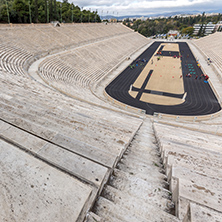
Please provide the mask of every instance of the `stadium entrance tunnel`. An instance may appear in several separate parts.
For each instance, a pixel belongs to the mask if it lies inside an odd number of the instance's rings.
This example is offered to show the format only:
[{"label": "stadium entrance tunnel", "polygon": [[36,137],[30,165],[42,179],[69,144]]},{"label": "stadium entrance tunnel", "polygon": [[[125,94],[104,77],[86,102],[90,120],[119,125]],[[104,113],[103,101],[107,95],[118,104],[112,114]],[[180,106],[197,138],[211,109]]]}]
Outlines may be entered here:
[{"label": "stadium entrance tunnel", "polygon": [[130,106],[145,110],[147,114],[152,115],[155,113],[159,113],[175,115],[185,115],[190,116],[207,115],[215,113],[221,110],[221,107],[209,83],[209,77],[204,74],[198,61],[196,60],[189,47],[186,42],[155,42],[135,60],[119,75],[105,88],[107,94],[116,100]]}]

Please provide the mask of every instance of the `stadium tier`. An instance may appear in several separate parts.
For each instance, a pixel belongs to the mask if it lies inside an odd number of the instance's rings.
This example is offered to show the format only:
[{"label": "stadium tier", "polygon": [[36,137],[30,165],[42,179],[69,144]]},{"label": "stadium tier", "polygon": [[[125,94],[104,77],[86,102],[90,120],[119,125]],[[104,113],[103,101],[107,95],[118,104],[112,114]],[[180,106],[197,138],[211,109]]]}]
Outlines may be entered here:
[{"label": "stadium tier", "polygon": [[78,96],[80,98],[90,100],[91,94],[90,89],[93,85],[95,83],[105,76],[112,68],[119,64],[120,61],[124,61],[128,57],[135,51],[137,50],[139,46],[143,45],[149,42],[144,38],[135,34],[137,33],[128,33],[123,35],[119,36],[112,37],[111,39],[107,39],[95,43],[80,47],[64,53],[59,54],[44,60],[39,66],[39,72],[42,78],[47,82],[64,92],[74,96]]},{"label": "stadium tier", "polygon": [[154,127],[159,145],[161,154],[172,194],[172,197],[176,204],[176,214],[180,220],[186,218],[188,219],[184,221],[190,221],[190,218],[195,218],[195,212],[192,212],[190,203],[194,202],[200,205],[203,205],[211,209],[211,221],[215,221],[219,212],[221,212],[220,205],[221,194],[219,191],[221,188],[222,171],[221,170],[221,136],[214,135],[210,135],[210,133],[205,133],[194,131],[196,133],[191,134],[192,130],[188,130],[183,128],[173,126],[165,125],[158,123],[154,123]]},{"label": "stadium tier", "polygon": [[[60,28],[49,24],[13,25],[0,25],[0,173],[0,221],[32,221],[123,222],[162,221],[167,222],[222,221],[221,202],[222,179],[221,164],[221,151],[222,119],[219,112],[209,116],[182,118],[178,115],[169,117],[163,115],[153,116],[147,115],[139,109],[115,102],[112,98],[107,99],[104,88],[124,70],[137,59],[140,54],[152,44],[152,40],[148,39],[120,24],[61,24]],[[219,102],[222,94],[222,87],[217,75],[196,46],[208,38],[215,38],[210,42],[212,51],[215,51],[217,38],[221,34],[215,34],[194,43],[187,42],[205,73],[209,74],[214,92]],[[200,44],[200,49],[204,52],[209,50]],[[218,47],[218,58],[221,53]],[[175,64],[181,60],[174,60]],[[177,81],[182,81],[179,76]]]},{"label": "stadium tier", "polygon": [[215,65],[221,78],[222,78],[222,46],[220,43],[222,39],[222,32],[217,32],[215,33],[207,36],[194,41],[194,42],[199,49],[203,52],[208,60],[209,64]]}]

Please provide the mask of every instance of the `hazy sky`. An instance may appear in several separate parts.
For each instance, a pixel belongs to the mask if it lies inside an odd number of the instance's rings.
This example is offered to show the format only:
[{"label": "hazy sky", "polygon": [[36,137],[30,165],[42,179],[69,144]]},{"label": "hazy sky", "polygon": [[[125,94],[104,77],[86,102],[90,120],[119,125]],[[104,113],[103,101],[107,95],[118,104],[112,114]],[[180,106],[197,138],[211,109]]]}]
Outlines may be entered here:
[{"label": "hazy sky", "polygon": [[156,13],[160,14],[168,12],[199,11],[203,12],[204,11],[215,10],[222,11],[222,0],[68,0],[71,2],[87,10],[92,9],[90,10],[98,11],[99,15],[107,15],[107,11],[109,15],[116,15],[120,16],[125,15],[139,15],[156,14]]}]

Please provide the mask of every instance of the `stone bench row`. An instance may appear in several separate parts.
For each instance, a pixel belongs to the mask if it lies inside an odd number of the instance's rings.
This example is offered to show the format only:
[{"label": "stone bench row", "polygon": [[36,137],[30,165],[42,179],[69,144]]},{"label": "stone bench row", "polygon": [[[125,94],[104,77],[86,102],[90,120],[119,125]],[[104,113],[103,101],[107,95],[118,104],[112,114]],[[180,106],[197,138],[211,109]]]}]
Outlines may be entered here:
[{"label": "stone bench row", "polygon": [[[190,146],[200,148],[214,152],[221,152],[221,148],[222,138],[219,136],[200,132],[194,131],[188,129],[184,129],[181,127],[176,127],[170,126],[166,124],[158,124],[163,127],[159,127],[157,133],[161,138],[163,140],[180,144],[187,144],[187,146]],[[167,133],[167,130],[169,130],[173,133],[169,134]]]},{"label": "stone bench row", "polygon": [[32,55],[28,53],[27,53],[23,50],[18,49],[14,47],[4,46],[6,45],[0,45],[0,46],[1,66],[2,70],[14,74],[22,75],[26,75],[25,71],[27,61],[32,57]]},{"label": "stone bench row", "polygon": [[[41,126],[48,130],[46,131],[58,132],[58,129],[61,129],[64,135],[68,138],[74,138],[83,142],[86,141],[93,146],[100,147],[101,149],[108,150],[111,152],[119,154],[121,151],[121,147],[126,145],[131,135],[124,137],[116,132],[109,129],[106,125],[103,127],[100,125],[92,124],[88,126],[83,122],[79,122],[75,123],[73,120],[69,121],[65,119],[51,117],[51,115],[42,114],[42,112],[38,112],[31,109],[28,105],[22,108],[18,108],[22,106],[18,104],[18,107],[14,107],[1,102],[0,107],[2,114],[2,118],[9,118],[14,122],[14,119],[17,119],[18,123],[29,122],[30,126],[25,130],[32,131],[33,126],[35,128]],[[11,119],[10,115],[15,117]],[[25,127],[22,123],[21,127]]]},{"label": "stone bench row", "polygon": [[77,44],[77,45],[82,42],[95,41],[102,38],[108,38],[113,35],[120,35],[126,33],[130,33],[130,31],[121,25],[112,26],[112,30],[109,30],[109,28],[102,24],[99,26],[92,26],[88,27],[83,25],[79,26],[72,25],[70,26],[62,26],[58,28],[54,28],[53,26],[49,25],[45,27],[39,26],[35,26],[26,28],[22,27],[16,27],[4,29],[4,28],[0,29],[0,36],[1,42],[7,42],[9,46],[10,44],[15,46],[15,45],[26,50],[26,51],[31,52],[35,54],[38,54],[45,51],[50,51],[58,47],[60,48],[67,47]]},{"label": "stone bench row", "polygon": [[[94,118],[94,112],[93,110],[86,112],[86,108],[80,108],[73,112],[74,111],[67,112],[66,108],[62,109],[57,109],[55,103],[54,109],[52,109],[52,105],[47,108],[47,96],[43,97],[41,101],[38,95],[38,101],[36,101],[36,94],[29,93],[27,99],[27,90],[23,95],[24,99],[19,95],[14,99],[13,93],[11,97],[9,92],[5,97],[3,92],[1,95],[1,101],[2,119],[4,114],[5,118],[10,118],[10,116],[14,116],[13,121],[17,119],[18,120],[17,124],[22,123],[27,121],[30,122],[30,126],[25,130],[32,130],[32,126],[36,129],[41,126],[48,130],[57,132],[59,129],[63,131],[63,134],[69,137],[75,138],[81,141],[86,141],[92,145],[113,152],[121,153],[121,147],[126,146],[132,135],[133,131],[129,130],[137,126],[137,128],[141,120],[132,120],[132,124],[127,124],[127,121],[118,114],[113,113],[113,118],[115,115],[117,119],[112,124],[106,119],[108,118],[101,119],[102,115],[107,116],[108,109],[101,113],[96,115],[99,120],[100,118],[99,124]],[[17,93],[16,87],[14,85],[11,90]],[[126,127],[120,127],[122,125],[128,126]],[[53,99],[49,102],[52,104]],[[25,127],[23,123],[21,126]],[[51,132],[48,139],[50,138]]]},{"label": "stone bench row", "polygon": [[[28,135],[29,143],[24,144],[27,138],[27,134],[19,134],[16,137],[14,129],[10,126],[0,124],[1,128],[0,132],[5,130],[5,138],[0,140],[0,171],[2,172],[0,180],[1,184],[1,190],[2,194],[0,200],[0,205],[5,207],[1,208],[0,221],[16,220],[21,221],[32,221],[34,217],[42,221],[57,221],[81,221],[84,219],[86,212],[95,199],[98,189],[94,186],[81,181],[75,177],[75,172],[83,166],[79,164],[76,169],[73,164],[68,166],[68,160],[65,164],[60,161],[56,162],[52,165],[48,164],[48,162],[41,159],[41,155],[44,153],[38,152],[35,156],[22,150],[24,145],[27,149],[30,146],[37,145],[41,146],[44,142],[35,140]],[[8,140],[6,135],[11,132],[12,132],[14,142]],[[63,155],[69,156],[70,153],[64,151]],[[66,171],[65,167],[68,167],[69,173],[70,174],[63,172]],[[48,144],[48,148],[53,148],[57,147]],[[106,169],[98,166],[95,170],[102,169]],[[22,136],[23,140],[18,137]],[[71,153],[70,157],[74,157]],[[81,171],[78,171],[79,176]],[[81,159],[77,159],[80,161],[81,164]]]},{"label": "stone bench row", "polygon": [[[220,137],[197,132],[181,128],[177,128],[164,124],[154,123],[155,134],[159,145],[161,155],[172,194],[172,198],[175,204],[176,212],[176,216],[180,219],[186,221],[188,217],[187,213],[190,212],[190,203],[194,203],[218,213],[215,214],[220,214],[222,219],[222,213],[219,202],[220,202],[222,195],[220,191],[222,187],[222,171],[221,154],[222,156]],[[200,142],[195,143],[195,138]]]},{"label": "stone bench row", "polygon": [[[71,119],[66,119],[56,118],[50,115],[51,114],[46,114],[41,111],[35,110],[28,106],[23,106],[14,104],[8,105],[2,102],[0,104],[0,110],[1,108],[3,117],[4,111],[8,111],[8,113],[17,116],[18,120],[25,121],[33,122],[33,126],[35,124],[47,128],[48,130],[58,132],[58,129],[62,129],[64,135],[68,137],[77,139],[81,141],[87,141],[94,146],[101,147],[99,148],[119,153],[123,145],[127,144],[128,140],[130,139],[130,135],[126,136],[121,135],[120,131],[109,129],[105,124],[104,128],[101,124],[92,124],[87,125],[83,120],[78,122]],[[8,119],[8,115],[4,115],[7,117]]]},{"label": "stone bench row", "polygon": [[[136,46],[131,46],[132,41],[125,45],[123,44],[123,40],[118,37],[111,39],[107,40],[104,42],[100,42],[76,49],[75,49],[70,52],[59,54],[58,56],[44,60],[40,65],[39,70],[41,76],[48,82],[57,82],[61,84],[63,80],[66,84],[70,83],[87,87],[96,82],[100,79],[114,66],[133,51],[135,50]],[[148,41],[144,41],[143,37],[140,37],[136,40],[131,40],[137,43],[138,48],[138,41],[143,40],[142,43],[146,42]],[[130,38],[136,34],[131,32],[131,34],[127,34],[126,38]]]},{"label": "stone bench row", "polygon": [[205,121],[198,122],[198,124],[189,122],[182,122],[177,121],[177,122],[170,120],[165,120],[163,119],[157,121],[160,123],[167,124],[176,127],[181,127],[185,129],[192,130],[196,130],[194,131],[205,133],[216,135],[218,135],[222,136],[222,117],[218,116],[217,118],[206,121]]},{"label": "stone bench row", "polygon": [[217,32],[213,34],[199,39],[199,40],[194,41],[197,46],[207,55],[220,70],[222,70],[222,59],[221,55],[222,51],[222,47],[220,43],[221,37],[222,37],[222,33],[221,32]]},{"label": "stone bench row", "polygon": [[[105,127],[111,126],[110,129],[114,128],[120,130],[120,131],[124,129],[125,133],[127,132],[131,133],[133,129],[137,126],[138,122],[137,118],[130,117],[130,124],[121,113],[117,113],[113,112],[114,117],[115,115],[115,120],[110,121],[106,118],[108,113],[112,112],[111,111],[95,106],[75,100],[75,105],[73,105],[73,99],[71,99],[54,91],[40,85],[31,80],[18,77],[5,76],[5,78],[2,76],[0,84],[2,88],[4,87],[8,94],[1,92],[2,99],[6,98],[9,102],[13,102],[18,105],[20,102],[24,106],[29,106],[34,110],[39,108],[42,112],[48,113],[52,113],[53,116],[57,116],[57,118],[64,115],[64,118],[70,118],[70,121],[73,120],[86,122],[86,126],[90,124],[95,125],[95,120],[103,117],[98,125],[108,125]],[[127,124],[127,130],[123,128]],[[64,103],[61,107],[61,102],[62,100]],[[18,84],[22,81],[23,84]],[[29,92],[29,95],[26,93]],[[35,99],[38,98],[38,100]]]},{"label": "stone bench row", "polygon": [[[132,131],[136,127],[138,123],[138,119],[130,117],[131,120],[129,124],[128,120],[121,113],[117,113],[113,112],[115,119],[114,121],[107,119],[107,117],[111,111],[106,109],[101,108],[87,103],[83,103],[75,99],[75,106],[73,103],[73,99],[72,99],[39,84],[27,78],[16,76],[4,75],[0,75],[0,86],[5,89],[5,92],[1,92],[1,97],[4,98],[4,97],[8,100],[12,100],[18,103],[25,104],[27,103],[29,106],[33,106],[34,108],[38,107],[47,112],[52,112],[57,116],[64,115],[65,118],[74,116],[73,119],[82,119],[82,121],[86,121],[87,124],[89,124],[88,120],[92,122],[102,117],[102,123],[100,120],[100,124],[107,123],[108,126],[118,127],[119,130],[123,130],[123,126],[128,126],[124,129],[125,133]],[[63,101],[63,105],[61,107],[61,101]],[[35,99],[38,98],[38,100]]]},{"label": "stone bench row", "polygon": [[[94,161],[77,154],[72,151],[84,149],[84,151],[90,153],[90,149],[84,146],[85,145],[77,142],[72,144],[72,149],[68,149],[62,146],[55,142],[53,144],[46,141],[28,132],[2,121],[0,121],[1,129],[0,133],[1,137],[10,142],[33,154],[33,155],[45,160],[47,162],[51,163],[64,170],[72,174],[78,178],[84,180],[89,183],[91,183],[98,187],[100,187],[105,177],[108,172],[108,168],[102,166]],[[108,161],[108,165],[112,167],[111,159],[115,162],[115,157],[111,156],[110,160],[108,157],[110,155],[103,152],[97,157],[103,159],[103,163],[106,158]]]}]

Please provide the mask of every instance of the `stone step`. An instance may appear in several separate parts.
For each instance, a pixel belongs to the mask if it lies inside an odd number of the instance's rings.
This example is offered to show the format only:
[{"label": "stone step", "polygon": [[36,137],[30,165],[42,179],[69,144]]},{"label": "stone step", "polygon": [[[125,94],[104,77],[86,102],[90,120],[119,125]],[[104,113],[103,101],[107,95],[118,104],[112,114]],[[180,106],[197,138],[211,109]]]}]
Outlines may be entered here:
[{"label": "stone step", "polygon": [[[6,100],[4,96],[3,97],[1,101],[2,102],[10,107],[14,106],[12,107],[19,109],[20,112],[28,113],[36,115],[36,116],[46,118],[54,122],[60,123],[67,126],[73,127],[74,124],[77,127],[86,128],[84,127],[91,128],[95,128],[95,130],[100,132],[99,129],[103,128],[103,134],[107,134],[111,137],[112,136],[117,139],[116,140],[120,139],[123,140],[130,136],[131,133],[124,132],[125,135],[121,134],[122,129],[117,127],[114,123],[108,125],[106,121],[99,120],[101,121],[97,122],[96,122],[94,118],[87,116],[82,116],[75,112],[68,112],[65,110],[61,110],[56,107],[52,107],[51,105],[47,107],[44,103],[41,107],[40,103],[34,104],[33,100],[29,103],[21,101],[21,98],[19,101],[14,99]],[[63,117],[61,120],[61,116]],[[1,93],[0,96],[1,98]]]},{"label": "stone step", "polygon": [[217,163],[212,160],[210,160],[202,158],[198,158],[196,157],[194,158],[190,156],[177,156],[169,154],[168,155],[167,160],[165,168],[166,168],[166,172],[168,179],[169,177],[168,175],[170,171],[172,165],[177,166],[179,166],[187,168],[197,172],[198,173],[207,176],[211,178],[219,178],[219,180],[222,180],[222,170],[220,166],[222,164],[218,163]]},{"label": "stone step", "polygon": [[101,165],[83,157],[48,142],[37,137],[22,130],[12,126],[10,127],[6,126],[4,131],[0,133],[1,137],[27,151],[53,165],[76,177],[89,183],[93,184],[100,189],[104,184],[107,180],[109,175],[109,170]]},{"label": "stone step", "polygon": [[127,161],[127,165],[130,161],[137,163],[135,162],[142,163],[150,164],[150,161],[147,160],[149,160],[151,155],[154,162],[159,162],[158,149],[157,151],[156,141],[153,133],[152,124],[150,120],[149,119],[145,119],[142,125],[139,130],[139,133],[135,135],[133,140],[128,148],[124,154],[124,158],[125,157],[123,161]]},{"label": "stone step", "polygon": [[168,222],[178,222],[177,218],[172,215],[168,215],[166,212],[159,210],[155,212],[148,212],[147,210],[146,217],[144,217],[137,212],[137,210],[141,207],[137,205],[137,209],[133,210],[133,211],[114,203],[102,197],[99,197],[99,198],[94,209],[99,215],[105,219],[108,218],[112,218],[112,221],[122,221],[127,222],[131,221],[144,222],[159,222],[163,221]]},{"label": "stone step", "polygon": [[[119,113],[108,110],[86,103],[83,104],[79,101],[75,101],[75,107],[73,104],[73,99],[71,99],[46,88],[40,89],[42,85],[38,85],[29,91],[29,97],[27,97],[27,90],[26,88],[22,94],[20,87],[15,94],[16,88],[16,82],[13,86],[12,92],[8,91],[7,94],[11,96],[14,102],[21,104],[33,106],[34,111],[36,107],[40,107],[44,110],[46,110],[46,114],[52,112],[56,114],[59,118],[61,115],[65,117],[70,117],[74,116],[74,120],[73,118],[72,121],[82,118],[86,122],[89,120],[95,124],[95,125],[104,124],[107,126],[113,126],[120,131],[124,131],[124,133],[129,133],[134,130],[136,125],[139,126],[138,123],[142,121],[137,118],[129,117],[131,122],[126,121],[125,117]],[[110,111],[115,117],[115,120],[108,118],[106,117],[110,115]],[[123,125],[127,125],[127,129],[123,129]],[[1,91],[0,96],[3,94],[3,99],[5,94]],[[63,100],[63,104],[61,107],[60,100]],[[27,87],[31,86],[27,82]],[[84,121],[79,120],[83,123]],[[5,87],[5,84],[2,86]],[[44,95],[47,94],[47,97]],[[35,98],[38,97],[38,100]]]},{"label": "stone step", "polygon": [[103,185],[107,182],[110,172],[106,167],[104,167],[97,163],[91,161],[85,158],[79,156],[66,150],[62,149],[61,148],[51,144],[47,144],[47,146],[44,146],[37,154],[37,156],[52,164],[61,169],[62,169],[71,174],[74,175],[82,180],[86,181],[86,182],[94,184],[99,190],[102,189]]},{"label": "stone step", "polygon": [[183,222],[218,222],[222,221],[222,213],[219,212],[206,207],[195,203],[190,202],[192,203],[189,204],[189,208],[187,213],[184,219],[183,218]]},{"label": "stone step", "polygon": [[23,119],[19,118],[15,115],[11,113],[9,113],[3,110],[1,110],[1,119],[10,124],[23,130],[35,135],[48,141],[52,141],[51,140],[57,133],[57,131],[50,130],[47,128],[43,126],[35,124],[36,123]]},{"label": "stone step", "polygon": [[222,190],[222,180],[221,180],[217,177],[213,178],[210,178],[201,174],[199,174],[191,169],[186,168],[184,167],[176,166],[175,168],[174,164],[171,169],[170,174],[169,180],[170,188],[171,192],[173,192],[177,185],[177,179],[182,179],[189,180],[195,183],[200,184],[205,187],[209,187],[215,190]]},{"label": "stone step", "polygon": [[112,202],[102,197],[99,197],[94,207],[94,209],[95,213],[106,220],[117,221],[127,222],[131,221],[144,222],[149,220],[142,218],[138,215],[136,213],[136,215],[130,211],[122,207],[120,207]]},{"label": "stone step", "polygon": [[[175,143],[182,144],[186,144],[190,146],[199,147],[206,149],[208,149],[214,151],[221,150],[220,147],[221,149],[222,138],[219,136],[204,133],[200,132],[193,132],[189,130],[178,127],[179,128],[175,127],[169,126],[162,124],[154,123],[154,126],[155,132],[157,136],[158,142],[162,143],[161,142],[162,139],[170,141],[172,141]],[[165,132],[167,131],[168,133]]]},{"label": "stone step", "polygon": [[195,147],[185,145],[187,144],[182,145],[175,143],[170,143],[162,140],[160,146],[161,158],[163,159],[163,163],[165,164],[167,159],[168,153],[170,154],[174,153],[182,155],[184,154],[186,155],[195,156],[203,158],[208,158],[216,160],[220,159],[222,154],[222,150],[221,152],[217,152],[202,148],[202,149]]},{"label": "stone step", "polygon": [[192,202],[208,207],[221,213],[222,213],[222,210],[220,202],[221,202],[222,194],[220,191],[207,187],[203,186],[200,184],[196,183],[191,180],[178,179],[177,186],[175,190],[172,195],[173,199],[178,201],[175,202],[176,211],[176,215],[179,219],[183,219],[185,216],[187,212],[189,205],[190,202]]},{"label": "stone step", "polygon": [[120,157],[119,156],[109,152],[104,149],[103,150],[97,147],[93,146],[90,145],[84,142],[77,140],[77,139],[65,136],[59,133],[58,132],[51,140],[51,142],[63,147],[79,155],[86,157],[86,158],[105,166],[109,168],[113,168],[116,164]]},{"label": "stone step", "polygon": [[[93,143],[95,144],[97,143],[99,147],[104,147],[104,144],[108,149],[111,145],[112,147],[112,153],[115,148],[119,150],[121,150],[120,146],[122,146],[129,141],[129,137],[127,141],[123,141],[121,137],[111,137],[113,136],[110,131],[104,132],[100,127],[96,129],[92,127],[83,126],[77,126],[73,123],[68,123],[61,118],[54,121],[48,117],[36,115],[37,114],[31,114],[31,113],[28,108],[24,109],[25,110],[19,109],[19,110],[11,106],[6,105],[5,107],[1,102],[0,107],[0,109],[4,110],[8,110],[9,112],[14,114],[20,117],[36,123],[43,126],[47,127],[48,129],[57,130],[59,129],[62,130],[63,134],[68,136],[77,138],[83,141],[83,142],[89,140]],[[103,139],[107,141],[104,143]],[[112,145],[115,143],[115,146]]]},{"label": "stone step", "polygon": [[[147,181],[140,178],[135,175],[114,169],[114,176],[110,176],[109,184],[115,188],[122,191],[127,190],[128,194],[134,195],[134,193],[138,193],[138,195],[143,195],[163,197],[167,199],[170,195],[168,190],[164,189],[161,183],[160,184],[160,179],[155,177],[149,178],[149,175],[147,175]],[[149,173],[152,174],[152,172]]]},{"label": "stone step", "polygon": [[125,153],[124,154],[125,159],[127,160],[129,159],[134,162],[139,162],[143,163],[143,162],[147,163],[151,161],[148,161],[150,157],[151,154],[153,162],[159,162],[160,159],[158,155],[158,151],[156,147],[156,144],[152,146],[151,147],[148,143],[149,139],[148,139],[145,147],[140,144],[140,142],[135,143],[134,139],[127,149]]},{"label": "stone step", "polygon": [[96,192],[94,187],[82,182],[75,178],[40,160],[18,148],[0,139],[0,170],[1,174],[0,181],[0,207],[1,205],[0,221],[33,221],[34,218],[38,218],[39,221],[83,221],[89,208],[96,197]]},{"label": "stone step", "polygon": [[[109,168],[112,168],[116,163],[119,157],[118,155],[116,156],[98,148],[99,147],[92,146],[88,144],[72,138],[68,137],[56,132],[50,131],[45,128],[26,121],[21,124],[17,122],[14,122],[13,117],[11,114],[9,121],[10,120],[14,123],[19,127],[31,133],[27,136],[27,142],[29,137],[32,137],[32,134],[45,140],[52,142],[52,143],[77,154],[98,163],[105,166]],[[10,130],[8,130],[4,133],[7,134],[10,139],[12,135],[17,136],[16,134],[17,130],[19,133],[20,131],[21,130],[16,127],[2,121],[0,121],[2,125],[2,129],[10,128]],[[34,147],[30,147],[29,150],[30,148],[30,152]],[[30,124],[31,128],[27,126]],[[30,144],[26,144],[28,145],[30,146]]]},{"label": "stone step", "polygon": [[162,211],[167,210],[171,203],[171,201],[163,198],[159,198],[158,199],[156,195],[146,195],[148,194],[140,195],[142,194],[136,192],[132,194],[127,192],[129,191],[125,190],[121,190],[123,191],[118,190],[112,186],[106,185],[103,190],[101,196],[111,201],[117,205],[121,207],[124,207],[129,210],[134,210],[134,208],[136,209],[139,215],[144,215],[147,211],[151,210],[153,211],[164,210]]},{"label": "stone step", "polygon": [[[93,212],[89,212],[88,214],[87,212],[87,215],[84,221],[85,222],[108,222],[106,219],[106,221],[105,221],[100,217],[94,213]],[[113,221],[108,221],[111,222]]]},{"label": "stone step", "polygon": [[41,116],[46,116],[52,118],[58,119],[62,115],[65,121],[68,123],[72,121],[82,124],[82,123],[84,119],[88,126],[89,123],[90,125],[90,119],[92,122],[92,118],[86,116],[84,117],[80,115],[79,115],[75,112],[66,112],[65,110],[61,110],[56,107],[49,104],[45,101],[44,100],[42,104],[40,101],[37,102],[27,98],[18,98],[18,99],[13,96],[10,100],[6,100],[4,95],[1,92],[0,96],[3,102],[8,105],[11,106],[15,107],[22,110],[25,109],[29,108],[29,112],[35,113]]},{"label": "stone step", "polygon": [[[109,144],[109,140],[107,140],[104,138],[100,138],[100,141],[96,136],[96,131],[94,139],[87,131],[82,131],[78,129],[74,130],[67,129],[67,128],[63,126],[61,128],[59,124],[53,123],[52,123],[46,120],[40,119],[37,120],[36,117],[34,117],[27,120],[27,119],[22,117],[22,116],[17,115],[17,113],[11,113],[7,112],[3,109],[1,109],[2,119],[21,128],[25,130],[33,133],[46,139],[51,140],[53,136],[57,134],[58,129],[67,137],[71,137],[82,142],[88,141],[86,142],[92,146],[93,146],[97,147],[102,150],[103,150],[104,148],[105,152],[112,153],[117,156],[120,156],[124,149],[124,145],[119,143],[116,141],[115,145],[113,144]],[[35,122],[32,122],[33,118],[34,118]]]},{"label": "stone step", "polygon": [[[169,151],[168,154],[165,154],[167,160],[168,160],[168,156],[174,156],[174,158],[178,160],[183,159],[187,161],[188,162],[195,163],[201,165],[205,164],[206,165],[210,167],[208,168],[219,168],[219,170],[222,166],[221,159],[221,155],[216,155],[218,156],[212,155],[208,155],[204,153],[203,153],[199,155],[194,152],[186,152],[178,151],[180,152]],[[167,168],[167,162],[166,160],[165,167]]]},{"label": "stone step", "polygon": [[[191,127],[191,129],[188,129],[186,128],[186,124],[190,125],[188,124],[190,123],[180,123],[183,125],[174,125],[178,123],[172,123],[172,125],[170,125],[171,123],[164,124],[160,123],[154,122],[154,128],[158,135],[162,137],[168,138],[168,139],[172,138],[181,137],[183,141],[185,138],[186,140],[186,135],[190,135],[189,139],[192,141],[201,142],[199,141],[205,142],[209,140],[212,136],[212,138],[216,136],[216,135],[209,134],[206,132],[201,132],[197,130],[196,131],[196,127],[200,127],[203,126],[204,128],[204,123],[203,125],[199,124],[198,125],[195,123],[194,127]],[[170,131],[174,132],[174,135],[166,135],[165,131]],[[178,124],[180,124],[179,121]],[[190,126],[192,124],[191,122]],[[185,127],[185,128],[183,127],[184,125]],[[209,139],[208,137],[209,135]],[[193,131],[192,129],[193,128]]]},{"label": "stone step", "polygon": [[165,179],[165,175],[164,175],[160,173],[161,167],[160,169],[161,164],[160,163],[152,162],[152,161],[145,163],[137,162],[136,163],[134,159],[134,162],[130,160],[126,157],[125,162],[123,158],[122,158],[120,162],[117,164],[116,168],[121,171],[125,172],[131,175],[135,175],[135,176],[140,178],[146,181],[146,180],[151,178],[153,177],[158,178],[161,180]]},{"label": "stone step", "polygon": [[[185,129],[193,131],[197,131],[205,133],[210,133],[214,135],[222,135],[222,127],[221,125],[211,124],[204,123],[204,121],[196,123],[184,122],[175,122],[175,121],[160,119],[162,120],[158,120],[158,122],[164,124],[176,127],[180,127]],[[213,120],[210,120],[211,123],[213,123]]]},{"label": "stone step", "polygon": [[143,132],[143,128],[139,131],[139,135],[135,135],[133,140],[128,148],[126,153],[125,154],[130,156],[130,158],[136,158],[147,162],[147,158],[148,160],[152,154],[153,158],[159,159],[158,154],[157,146],[156,141],[154,137],[155,136],[151,134],[149,137],[145,137],[142,133]]},{"label": "stone step", "polygon": [[[190,137],[191,136],[187,134],[182,138],[180,134],[179,136],[172,138],[168,139],[164,137],[160,138],[159,140],[160,144],[162,139],[163,140],[167,142],[176,144],[181,145],[189,146],[191,147],[200,148],[200,147],[204,149],[204,150],[208,150],[214,152],[221,152],[220,146],[220,142],[222,142],[222,141],[220,138],[220,136],[211,136],[214,138],[208,138],[210,139],[206,141],[205,138],[207,138],[210,136],[205,135],[205,137],[201,138],[196,138],[192,140]],[[171,135],[171,133],[173,134],[175,132],[170,132]]]}]

